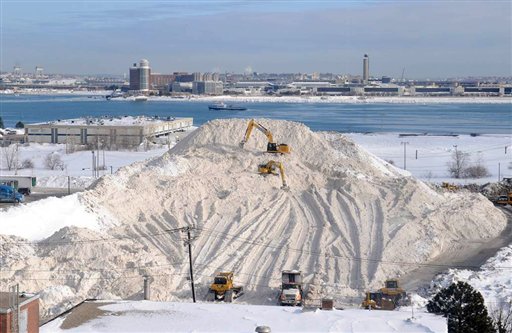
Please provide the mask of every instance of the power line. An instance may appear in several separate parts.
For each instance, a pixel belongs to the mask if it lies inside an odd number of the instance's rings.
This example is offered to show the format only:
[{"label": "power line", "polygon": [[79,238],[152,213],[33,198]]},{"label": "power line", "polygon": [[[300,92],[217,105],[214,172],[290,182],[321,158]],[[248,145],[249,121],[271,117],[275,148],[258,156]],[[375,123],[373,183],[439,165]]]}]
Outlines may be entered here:
[{"label": "power line", "polygon": [[[234,240],[240,241],[249,244],[275,249],[281,249],[285,248],[291,251],[298,252],[302,254],[309,254],[315,256],[328,258],[341,259],[352,261],[371,262],[392,265],[402,265],[426,267],[455,268],[475,269],[479,269],[481,266],[467,265],[454,265],[438,264],[418,263],[399,261],[391,261],[379,259],[347,256],[331,254],[321,253],[321,252],[292,248],[285,245],[272,245],[268,243],[262,243],[227,233],[205,228],[198,228],[201,230],[226,236]],[[494,269],[500,269],[505,270],[512,269],[512,266],[507,266],[505,267],[497,267]]]}]

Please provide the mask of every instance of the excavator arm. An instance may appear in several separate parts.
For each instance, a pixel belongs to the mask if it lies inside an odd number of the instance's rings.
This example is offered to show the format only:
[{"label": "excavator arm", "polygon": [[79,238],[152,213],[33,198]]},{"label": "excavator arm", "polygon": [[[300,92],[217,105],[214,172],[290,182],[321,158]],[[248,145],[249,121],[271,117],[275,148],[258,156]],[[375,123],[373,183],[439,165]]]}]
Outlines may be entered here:
[{"label": "excavator arm", "polygon": [[272,133],[266,128],[262,125],[257,122],[253,119],[251,119],[247,127],[243,140],[239,144],[242,149],[245,144],[249,139],[251,135],[254,127],[255,128],[262,132],[266,136],[268,141],[267,148],[267,152],[272,153],[289,153],[290,151],[288,144],[279,144],[279,145],[274,142]]},{"label": "excavator arm", "polygon": [[278,168],[279,170],[282,182],[282,189],[288,190],[289,188],[286,181],[286,177],[283,164],[281,162],[277,162],[272,160],[265,164],[263,164],[258,166],[258,172],[262,174],[277,174],[276,169]]},{"label": "excavator arm", "polygon": [[267,129],[262,125],[258,123],[253,119],[251,119],[246,130],[244,138],[240,143],[240,146],[243,148],[244,145],[248,140],[249,139],[253,129],[255,127],[259,130],[264,134],[265,134],[269,142],[273,142],[273,137],[270,131]]}]

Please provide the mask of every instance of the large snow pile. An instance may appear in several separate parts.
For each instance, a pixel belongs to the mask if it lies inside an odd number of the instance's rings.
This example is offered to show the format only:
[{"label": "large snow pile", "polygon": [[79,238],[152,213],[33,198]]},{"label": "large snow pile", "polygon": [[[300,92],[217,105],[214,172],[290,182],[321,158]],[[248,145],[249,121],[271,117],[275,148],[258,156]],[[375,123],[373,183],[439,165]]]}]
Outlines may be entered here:
[{"label": "large snow pile", "polygon": [[256,327],[265,325],[271,328],[272,332],[345,332],[349,333],[368,332],[447,332],[446,319],[432,314],[418,313],[411,320],[411,312],[395,311],[368,311],[362,310],[328,311],[314,310],[305,312],[290,307],[258,306],[227,304],[207,304],[152,302],[142,301],[130,302],[103,303],[85,303],[92,308],[98,308],[88,312],[98,313],[87,320],[72,312],[64,319],[60,318],[41,327],[41,333],[74,332],[254,332]]},{"label": "large snow pile", "polygon": [[[23,258],[10,257],[6,266],[17,268],[1,272],[6,282],[20,281],[23,290],[37,291],[52,286],[67,285],[77,298],[108,296],[124,298],[140,298],[143,274],[151,276],[153,299],[158,300],[177,300],[189,297],[187,253],[183,243],[185,234],[175,229],[187,226],[192,227],[194,268],[198,298],[204,298],[212,276],[217,270],[233,270],[238,283],[245,287],[246,294],[238,301],[255,304],[275,304],[282,269],[299,269],[304,273],[310,298],[316,300],[327,295],[334,297],[338,303],[359,303],[363,289],[380,287],[385,278],[398,276],[432,260],[441,253],[457,249],[467,242],[497,236],[506,226],[506,217],[482,196],[477,194],[437,192],[401,171],[363,150],[341,134],[315,133],[300,123],[260,119],[271,130],[278,143],[288,143],[292,150],[291,155],[279,156],[266,154],[266,138],[256,130],[243,150],[238,145],[248,123],[243,120],[217,120],[207,123],[184,139],[163,156],[120,169],[116,174],[103,177],[80,197],[81,203],[107,220],[102,231],[68,227],[34,246],[34,254]],[[259,176],[256,165],[275,159],[284,162],[290,191],[282,191],[279,176]],[[44,315],[56,312],[57,299],[44,304]],[[13,241],[10,251],[15,251],[18,243]],[[62,301],[67,301],[64,291]]]}]

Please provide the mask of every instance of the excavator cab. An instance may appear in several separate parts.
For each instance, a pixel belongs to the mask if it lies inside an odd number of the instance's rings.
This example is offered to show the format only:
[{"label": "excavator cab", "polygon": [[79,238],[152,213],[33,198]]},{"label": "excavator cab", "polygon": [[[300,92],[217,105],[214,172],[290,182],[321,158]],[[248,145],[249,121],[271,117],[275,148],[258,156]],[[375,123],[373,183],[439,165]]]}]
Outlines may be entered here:
[{"label": "excavator cab", "polygon": [[267,152],[270,153],[277,153],[286,154],[290,153],[290,149],[288,145],[286,144],[277,144],[273,142],[268,142],[267,147]]}]

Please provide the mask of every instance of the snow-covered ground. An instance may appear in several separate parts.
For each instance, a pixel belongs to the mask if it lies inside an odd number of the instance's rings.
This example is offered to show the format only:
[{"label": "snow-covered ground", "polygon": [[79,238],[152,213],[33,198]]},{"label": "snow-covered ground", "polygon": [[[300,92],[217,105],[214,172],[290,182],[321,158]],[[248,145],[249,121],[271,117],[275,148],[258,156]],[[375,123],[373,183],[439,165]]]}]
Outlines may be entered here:
[{"label": "snow-covered ground", "polygon": [[447,327],[445,318],[426,313],[420,313],[416,312],[412,320],[410,311],[370,311],[357,309],[324,311],[318,309],[304,312],[301,308],[286,307],[222,304],[154,302],[146,301],[129,301],[99,306],[99,310],[104,312],[100,315],[76,327],[63,326],[67,329],[61,329],[66,319],[60,318],[41,327],[40,333],[79,332],[254,332],[257,326],[268,326],[272,332],[344,332],[348,333],[395,332],[434,332],[438,333],[447,332]]},{"label": "snow-covered ground", "polygon": [[[504,177],[512,177],[512,135],[482,135],[474,137],[468,135],[452,136],[413,136],[401,137],[395,133],[375,133],[371,134],[354,133],[346,135],[364,148],[378,157],[400,168],[404,168],[404,147],[402,142],[408,142],[406,149],[406,168],[414,177],[429,182],[439,183],[446,181],[459,184],[495,182]],[[95,180],[92,174],[92,156],[91,151],[79,151],[66,153],[66,144],[31,144],[27,146],[20,146],[19,160],[31,159],[34,163],[34,168],[7,171],[4,157],[0,155],[0,176],[17,174],[35,176],[40,187],[67,187],[69,175],[72,188],[85,188]],[[114,172],[120,167],[142,160],[161,155],[168,150],[169,146],[154,147],[147,151],[141,148],[131,151],[100,151],[100,164],[105,165],[105,169],[100,171],[100,176]],[[452,155],[456,149],[469,154],[470,163],[480,163],[488,169],[489,176],[478,179],[455,179],[450,177],[447,164],[453,160]],[[44,167],[44,159],[50,153],[55,153],[60,155],[65,167],[63,169],[49,170]],[[175,144],[177,138],[172,138],[170,148]],[[0,148],[0,154],[4,153]]]}]

